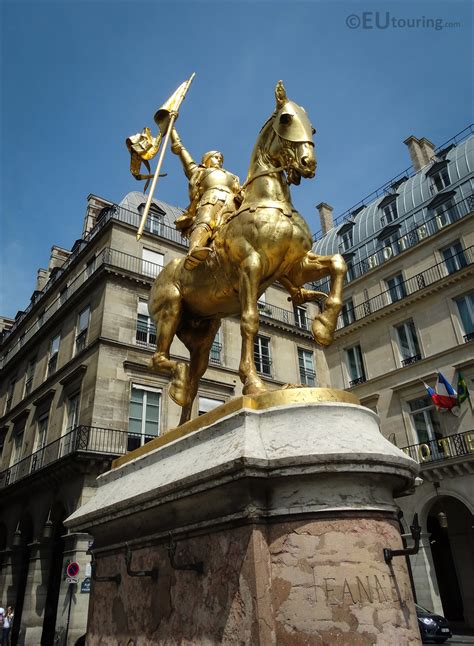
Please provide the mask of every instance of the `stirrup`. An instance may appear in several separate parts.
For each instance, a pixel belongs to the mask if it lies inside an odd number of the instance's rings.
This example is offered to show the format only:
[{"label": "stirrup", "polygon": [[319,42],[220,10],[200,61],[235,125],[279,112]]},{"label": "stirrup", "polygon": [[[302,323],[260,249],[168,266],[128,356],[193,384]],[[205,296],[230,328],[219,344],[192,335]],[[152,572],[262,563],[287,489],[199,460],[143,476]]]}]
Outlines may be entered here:
[{"label": "stirrup", "polygon": [[211,247],[196,247],[191,251],[190,251],[185,260],[184,267],[189,270],[192,270],[205,260],[208,256],[211,251]]}]

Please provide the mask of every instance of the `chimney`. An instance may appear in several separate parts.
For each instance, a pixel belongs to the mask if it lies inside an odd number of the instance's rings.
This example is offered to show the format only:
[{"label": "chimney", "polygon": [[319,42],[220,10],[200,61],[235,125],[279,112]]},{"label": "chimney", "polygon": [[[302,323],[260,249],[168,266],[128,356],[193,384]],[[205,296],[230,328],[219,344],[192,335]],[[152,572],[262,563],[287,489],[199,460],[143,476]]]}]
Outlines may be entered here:
[{"label": "chimney", "polygon": [[414,136],[410,136],[403,142],[407,145],[414,170],[418,172],[426,164],[423,150],[418,139]]},{"label": "chimney", "polygon": [[408,147],[412,163],[415,171],[419,171],[430,162],[435,155],[435,148],[432,142],[425,138],[419,140],[414,136],[409,136],[404,142]]},{"label": "chimney", "polygon": [[39,268],[37,274],[36,291],[42,291],[48,280],[49,276],[49,272],[47,269]]},{"label": "chimney", "polygon": [[57,246],[53,245],[51,249],[51,253],[48,268],[49,274],[53,268],[57,267],[61,267],[66,261],[71,253],[70,251]]},{"label": "chimney", "polygon": [[435,148],[433,143],[425,138],[419,139],[419,143],[424,155],[426,164],[430,162],[435,156]]},{"label": "chimney", "polygon": [[333,214],[333,207],[323,202],[316,206],[319,212],[321,227],[323,235],[325,235],[334,227]]}]

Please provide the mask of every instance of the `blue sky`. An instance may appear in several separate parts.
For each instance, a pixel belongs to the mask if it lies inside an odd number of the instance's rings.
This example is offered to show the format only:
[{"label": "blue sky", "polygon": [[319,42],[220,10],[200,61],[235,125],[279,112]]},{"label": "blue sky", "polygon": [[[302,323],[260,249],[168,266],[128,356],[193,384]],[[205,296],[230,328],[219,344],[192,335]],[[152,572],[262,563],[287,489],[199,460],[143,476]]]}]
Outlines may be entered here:
[{"label": "blue sky", "polygon": [[[176,123],[185,144],[196,158],[209,148],[223,151],[226,167],[244,179],[251,151],[259,129],[274,107],[274,83],[282,78],[289,96],[305,107],[316,127],[317,177],[293,188],[293,201],[315,232],[318,228],[315,205],[323,200],[334,206],[336,216],[409,165],[408,151],[402,142],[410,133],[441,144],[472,122],[472,6],[468,1],[431,2],[345,2],[241,0],[153,2],[105,0],[98,2],[4,0],[1,4],[2,130],[0,261],[0,315],[12,316],[27,306],[34,287],[37,268],[47,266],[52,244],[70,248],[81,233],[87,195],[93,193],[119,203],[125,194],[140,187],[129,173],[129,157],[123,140],[153,122],[153,113],[179,84],[195,70],[196,77]],[[158,183],[157,198],[185,207],[188,186],[177,160],[171,153],[165,159],[166,177]],[[403,21],[419,18],[419,27],[406,27]],[[426,19],[439,20],[442,28],[434,29]]]}]

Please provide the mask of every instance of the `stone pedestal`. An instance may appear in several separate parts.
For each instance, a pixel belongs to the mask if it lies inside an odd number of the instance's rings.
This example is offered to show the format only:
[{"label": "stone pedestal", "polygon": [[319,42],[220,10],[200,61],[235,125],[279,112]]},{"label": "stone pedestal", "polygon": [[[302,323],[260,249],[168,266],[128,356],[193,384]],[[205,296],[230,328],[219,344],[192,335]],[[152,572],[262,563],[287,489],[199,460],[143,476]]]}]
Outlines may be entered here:
[{"label": "stone pedestal", "polygon": [[[88,625],[88,645],[215,644],[328,644],[420,644],[405,557],[395,557],[389,567],[382,556],[384,547],[402,547],[393,495],[410,491],[419,466],[382,437],[376,416],[345,392],[320,389],[295,389],[238,399],[190,422],[121,459],[111,471],[100,477],[96,495],[66,521],[71,531],[86,531],[94,535],[97,578],[120,574],[121,582],[93,580]],[[131,562],[126,563],[126,549],[131,550]]]}]

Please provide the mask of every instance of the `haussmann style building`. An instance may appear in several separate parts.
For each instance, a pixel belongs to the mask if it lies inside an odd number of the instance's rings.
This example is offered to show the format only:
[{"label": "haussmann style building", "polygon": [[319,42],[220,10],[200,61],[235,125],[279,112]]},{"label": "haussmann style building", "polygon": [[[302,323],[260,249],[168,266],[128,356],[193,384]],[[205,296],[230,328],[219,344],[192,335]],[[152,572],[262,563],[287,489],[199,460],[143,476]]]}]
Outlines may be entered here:
[{"label": "haussmann style building", "polygon": [[[91,571],[89,535],[67,533],[62,521],[92,496],[97,476],[109,468],[112,460],[178,425],[180,410],[167,396],[168,380],[148,370],[157,335],[146,304],[153,280],[167,261],[186,253],[186,243],[172,225],[182,211],[155,199],[143,238],[137,243],[136,232],[147,197],[132,191],[118,204],[89,195],[82,234],[69,251],[53,246],[48,269],[40,269],[30,304],[13,320],[3,318],[0,345],[0,603],[16,606],[11,644],[73,644],[86,630]],[[288,383],[349,389],[380,416],[382,433],[420,462],[423,482],[411,495],[399,500],[405,534],[416,511],[423,529],[420,553],[411,558],[412,579],[418,602],[447,616],[454,625],[474,627],[474,554],[473,534],[474,488],[474,434],[471,401],[466,399],[456,415],[436,411],[420,379],[433,386],[438,369],[452,381],[459,370],[474,393],[473,170],[474,135],[471,127],[437,150],[427,139],[407,139],[413,166],[334,222],[330,205],[319,204],[323,235],[313,245],[318,254],[343,253],[349,266],[344,303],[334,344],[324,351],[315,346],[309,328],[318,306],[291,307],[287,292],[275,285],[260,298],[261,326],[253,348],[258,371],[273,389]],[[237,370],[240,354],[239,320],[224,319],[212,348],[209,368],[201,382],[194,415],[205,413],[242,392]],[[184,346],[176,339],[171,349],[174,357],[187,357]]]}]

